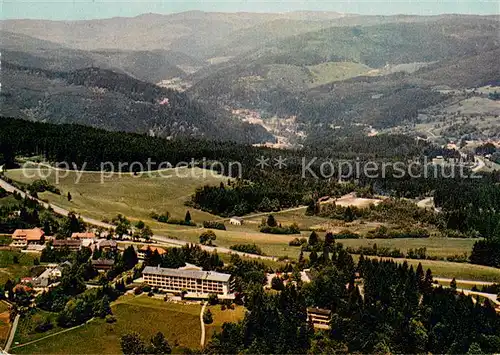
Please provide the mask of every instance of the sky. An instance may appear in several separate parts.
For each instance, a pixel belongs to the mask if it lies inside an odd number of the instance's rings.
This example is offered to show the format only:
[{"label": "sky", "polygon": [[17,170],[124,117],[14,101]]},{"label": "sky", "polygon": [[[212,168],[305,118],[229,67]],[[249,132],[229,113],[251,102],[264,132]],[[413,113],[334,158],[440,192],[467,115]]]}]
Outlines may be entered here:
[{"label": "sky", "polygon": [[446,13],[479,14],[500,14],[500,1],[496,0],[388,0],[384,1],[376,0],[304,0],[300,1],[278,0],[221,0],[217,1],[205,0],[157,0],[153,1],[127,0],[51,0],[2,0],[2,19],[33,18],[55,20],[77,20],[103,18],[107,18],[119,16],[128,17],[135,16],[145,13],[157,13],[166,14],[194,10],[217,12],[283,12],[304,10],[309,11],[331,11],[375,15],[407,14],[430,15]]}]

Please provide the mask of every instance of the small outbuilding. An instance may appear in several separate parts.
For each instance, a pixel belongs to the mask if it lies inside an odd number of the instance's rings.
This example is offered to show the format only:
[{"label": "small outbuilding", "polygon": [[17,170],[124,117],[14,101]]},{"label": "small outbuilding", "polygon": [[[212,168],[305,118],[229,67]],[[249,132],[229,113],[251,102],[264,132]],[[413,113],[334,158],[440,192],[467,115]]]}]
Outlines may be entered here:
[{"label": "small outbuilding", "polygon": [[230,220],[230,224],[235,225],[242,225],[243,223],[243,218],[239,217],[231,217]]}]

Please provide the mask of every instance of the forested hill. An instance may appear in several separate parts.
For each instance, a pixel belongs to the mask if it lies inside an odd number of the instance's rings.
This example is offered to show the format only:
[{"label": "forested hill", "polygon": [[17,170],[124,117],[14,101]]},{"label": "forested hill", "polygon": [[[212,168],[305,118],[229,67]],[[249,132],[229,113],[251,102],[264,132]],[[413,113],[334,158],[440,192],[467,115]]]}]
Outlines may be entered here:
[{"label": "forested hill", "polygon": [[137,79],[153,83],[157,83],[166,79],[182,76],[186,74],[182,68],[197,68],[205,65],[204,61],[198,60],[186,54],[162,49],[146,51],[138,50],[103,49],[91,51],[69,48],[57,43],[17,33],[0,30],[2,59],[17,65],[50,70],[65,71],[70,71],[90,67],[98,67],[104,69],[108,69],[131,76]]},{"label": "forested hill", "polygon": [[38,121],[54,123],[75,123],[113,130],[148,133],[164,137],[196,137],[220,140],[232,140],[248,143],[256,143],[264,141],[272,141],[273,137],[261,126],[246,124],[235,119],[226,112],[198,102],[181,93],[138,80],[124,74],[97,68],[87,68],[69,72],[53,71],[23,67],[3,61],[2,74],[2,90],[0,103],[2,115]]},{"label": "forested hill", "polygon": [[373,137],[357,136],[327,141],[311,141],[300,151],[263,148],[229,141],[225,142],[189,137],[179,137],[169,140],[164,138],[126,132],[115,132],[73,124],[54,124],[28,121],[0,116],[0,165],[12,163],[15,155],[31,156],[36,154],[43,155],[48,161],[66,161],[80,164],[87,162],[87,170],[99,169],[100,162],[138,161],[145,164],[148,158],[158,162],[167,161],[175,164],[181,161],[191,161],[191,158],[198,159],[217,160],[222,162],[238,161],[250,167],[256,167],[256,158],[266,156],[270,158],[281,156],[288,158],[288,166],[295,160],[300,167],[302,157],[308,157],[349,159],[359,157],[363,159],[405,160],[422,156],[447,155],[444,151],[426,142],[402,135],[381,135]]},{"label": "forested hill", "polygon": [[472,18],[459,21],[455,19],[447,19],[430,23],[396,23],[365,27],[333,27],[284,39],[247,54],[237,59],[241,62],[267,64],[314,65],[326,62],[355,62],[365,64],[372,68],[379,68],[389,64],[398,64],[416,62],[430,62],[457,57],[475,55],[498,47],[496,39],[499,28],[498,22],[494,20],[479,20]]},{"label": "forested hill", "polygon": [[325,125],[343,126],[355,123],[363,123],[379,128],[386,128],[415,122],[419,111],[435,105],[447,98],[434,88],[446,86],[455,89],[465,89],[499,83],[500,77],[498,33],[500,28],[497,19],[472,17],[446,18],[426,23],[393,23],[373,26],[331,27],[264,43],[258,47],[225,63],[202,70],[190,75],[194,84],[189,90],[190,94],[202,100],[221,102],[233,107],[242,107],[266,112],[267,116],[290,117],[295,115],[308,134],[315,130],[326,131]]}]

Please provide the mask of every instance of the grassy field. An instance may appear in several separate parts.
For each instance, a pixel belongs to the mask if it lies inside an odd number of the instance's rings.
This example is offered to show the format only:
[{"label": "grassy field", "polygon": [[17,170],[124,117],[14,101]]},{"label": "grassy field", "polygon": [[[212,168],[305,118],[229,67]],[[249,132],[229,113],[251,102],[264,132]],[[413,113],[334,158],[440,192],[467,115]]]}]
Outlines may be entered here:
[{"label": "grassy field", "polygon": [[357,63],[351,62],[326,62],[317,65],[308,67],[312,73],[314,77],[314,82],[311,86],[318,86],[333,82],[338,81],[357,76],[367,73],[371,68],[365,65]]},{"label": "grassy field", "polygon": [[[76,172],[58,172],[69,176],[61,177],[57,185],[56,180],[56,171],[48,168],[41,168],[42,175],[49,175],[46,179],[49,183],[56,185],[62,192],[61,196],[47,192],[39,194],[39,197],[66,209],[76,211],[86,216],[101,220],[105,218],[110,219],[120,213],[134,220],[141,219],[153,223],[149,216],[151,212],[163,213],[168,211],[175,218],[183,218],[187,209],[184,204],[194,192],[196,188],[206,185],[217,185],[221,182],[227,182],[227,177],[213,174],[208,170],[196,168],[187,168],[171,169],[142,176],[133,176],[129,174],[114,174],[110,177],[101,179],[101,173],[87,172],[82,174],[79,180]],[[27,178],[21,170],[10,170],[5,174],[14,180],[27,183],[33,182],[36,178]],[[204,220],[212,219],[216,217],[202,211],[192,210],[191,215],[194,221],[200,223]],[[70,203],[67,199],[67,192],[71,193],[72,199]],[[30,170],[29,173],[35,175],[35,170]]]},{"label": "grassy field", "polygon": [[[470,290],[475,286],[474,284],[459,282],[461,281],[457,281],[457,288],[460,289]],[[450,286],[450,282],[438,281],[438,285],[439,284],[446,287]],[[477,286],[476,284],[476,286],[480,291],[482,287],[481,285]]]},{"label": "grassy field", "polygon": [[2,347],[2,348],[6,341],[9,333],[10,327],[10,316],[9,307],[7,303],[3,301],[1,302],[0,303],[0,343]]},{"label": "grassy field", "polygon": [[[28,254],[22,253],[16,251],[0,250],[0,284],[4,284],[9,279],[13,280],[17,278],[25,277],[30,275],[30,270],[33,265],[34,256]],[[14,256],[17,256],[18,260],[18,263],[14,263]]]},{"label": "grassy field", "polygon": [[0,246],[7,246],[11,244],[12,240],[11,235],[9,234],[0,234]]},{"label": "grassy field", "polygon": [[12,349],[12,353],[35,354],[66,354],[70,353],[87,354],[121,354],[120,338],[123,334],[134,331],[139,333],[145,341],[149,341],[150,337],[159,331],[163,332],[172,347],[177,350],[181,347],[199,348],[201,333],[199,315],[202,307],[198,304],[178,304],[150,298],[144,295],[138,297],[124,296],[111,306],[116,319],[117,323],[109,324],[99,318],[77,329],[22,347]]},{"label": "grassy field", "polygon": [[[150,176],[134,177],[129,174],[116,174],[101,181],[101,174],[89,172],[82,174],[79,182],[76,173],[72,172],[57,185],[63,192],[61,196],[50,193],[42,193],[40,197],[45,198],[57,205],[97,219],[110,218],[121,212],[132,220],[142,219],[151,226],[156,234],[193,242],[199,242],[199,236],[203,232],[203,228],[172,225],[157,222],[148,217],[152,211],[160,213],[169,211],[173,217],[182,218],[188,208],[183,204],[197,188],[206,184],[218,185],[221,181],[227,182],[227,178],[220,176],[211,176],[206,170],[182,168],[178,171],[186,177],[174,176],[173,170],[163,171],[164,179],[157,172]],[[282,235],[264,234],[259,232],[259,224],[264,216],[260,216],[247,218],[242,226],[233,226],[226,223],[227,231],[215,231],[217,237],[215,244],[221,247],[229,247],[235,244],[256,243],[266,255],[298,259],[300,248],[288,246],[289,241],[298,237],[308,238],[311,229],[339,231],[344,229],[363,234],[376,228],[381,223],[371,222],[361,223],[357,221],[349,223],[313,216],[305,216],[304,209],[275,213],[276,220],[284,225],[297,223],[303,231],[300,235]],[[441,257],[445,257],[470,253],[475,239],[452,239],[432,237],[424,239],[352,239],[339,241],[347,247],[369,246],[375,243],[379,246],[397,248],[404,252],[411,248],[427,247],[427,255]],[[218,219],[218,217],[201,211],[190,209],[194,222],[201,223],[205,220]],[[436,264],[441,276],[460,277],[453,273],[454,266]],[[17,181],[28,182],[34,180],[25,178],[19,170],[10,170],[7,175]],[[480,274],[483,279],[496,276],[482,270]],[[47,181],[55,183],[55,173],[52,169]],[[68,202],[66,196],[67,191],[71,191],[72,201]],[[457,273],[468,273],[459,267]],[[0,270],[0,275],[5,276],[6,270]],[[320,232],[320,237],[324,236],[325,232]],[[469,274],[474,274],[472,267]]]},{"label": "grassy field", "polygon": [[343,244],[346,247],[351,247],[356,248],[362,246],[372,246],[375,244],[379,247],[397,248],[404,252],[413,249],[424,247],[427,249],[427,255],[442,257],[457,255],[462,255],[464,252],[470,254],[473,245],[478,239],[458,238],[442,238],[438,237],[434,238],[408,238],[386,239],[348,239],[338,240],[338,242]]},{"label": "grassy field", "polygon": [[[401,264],[406,261],[416,269],[419,263],[422,263],[424,270],[431,269],[433,276],[437,276],[447,278],[453,278],[465,280],[472,280],[496,282],[496,283],[500,282],[500,269],[496,268],[479,265],[441,261],[419,260],[396,258],[391,259]],[[355,254],[354,258],[357,263],[359,256]],[[386,260],[392,258],[379,258]]]},{"label": "grassy field", "polygon": [[[56,321],[57,317],[56,313],[47,312],[42,310],[37,310],[36,313],[32,314],[25,315],[21,317],[16,332],[14,339],[14,344],[18,343],[23,344],[27,342],[39,339],[54,333],[56,333],[61,331],[65,329],[58,327]],[[37,323],[42,321],[42,320],[48,317],[53,325],[53,328],[45,332],[36,332],[35,328]]]},{"label": "grassy field", "polygon": [[206,344],[215,332],[220,332],[222,329],[222,325],[227,322],[237,322],[243,318],[245,314],[245,308],[242,306],[236,306],[234,310],[226,309],[222,311],[220,305],[206,307],[211,311],[213,318],[213,323],[209,325],[205,325],[206,329]]}]

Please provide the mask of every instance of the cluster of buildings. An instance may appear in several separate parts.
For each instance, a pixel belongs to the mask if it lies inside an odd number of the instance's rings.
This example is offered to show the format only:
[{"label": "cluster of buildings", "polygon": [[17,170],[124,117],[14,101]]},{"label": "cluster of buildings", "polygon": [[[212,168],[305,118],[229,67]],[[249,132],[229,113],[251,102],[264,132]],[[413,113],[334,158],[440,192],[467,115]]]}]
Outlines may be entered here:
[{"label": "cluster of buildings", "polygon": [[65,268],[69,268],[73,265],[68,261],[58,264],[47,264],[45,270],[38,276],[33,278],[29,277],[24,278],[20,281],[24,284],[30,284],[36,289],[44,289],[50,287],[56,286]]},{"label": "cluster of buildings", "polygon": [[[220,299],[235,299],[233,279],[230,274],[221,273],[212,271],[204,271],[200,268],[193,265],[187,264],[186,266],[178,269],[166,268],[150,266],[145,267],[142,273],[142,282],[152,287],[155,287],[168,293],[181,294],[186,298],[205,299],[214,293]],[[307,308],[307,321],[312,323],[314,328],[321,329],[329,329],[332,314],[331,310],[311,307]],[[303,271],[301,275],[304,282],[309,282],[311,276],[308,271]],[[267,275],[270,281],[276,274]]]},{"label": "cluster of buildings", "polygon": [[70,239],[56,239],[51,236],[46,236],[43,230],[39,228],[34,228],[32,229],[16,229],[12,235],[12,242],[9,246],[16,248],[20,248],[24,252],[30,252],[39,253],[45,249],[47,242],[51,241],[54,249],[58,250],[67,248],[71,251],[76,251],[83,247],[87,247],[94,251],[95,249],[99,249],[103,251],[116,251],[118,248],[117,242],[113,240],[109,240],[96,237],[95,233],[91,232],[73,233]]},{"label": "cluster of buildings", "polygon": [[[181,295],[185,298],[206,299],[214,294],[220,299],[235,299],[234,286],[234,280],[230,274],[211,271],[205,271],[195,265],[187,264],[186,266],[177,269],[147,266],[143,269],[141,280],[137,280],[168,293]],[[93,232],[73,233],[71,238],[59,240],[52,237],[46,237],[44,232],[39,228],[32,229],[20,229],[15,231],[12,236],[13,241],[11,246],[24,249],[24,251],[42,251],[48,241],[52,241],[53,248],[58,249],[68,248],[71,252],[78,250],[82,247],[88,247],[92,250],[99,249],[103,251],[117,251],[118,247],[116,241],[97,238]],[[25,278],[21,281],[25,284],[30,284],[35,288],[48,288],[57,284],[65,268],[71,267],[71,263],[66,262],[59,264],[48,264],[43,272],[35,278]],[[331,311],[317,308],[307,308],[308,321],[313,323],[315,328],[328,329],[331,317]],[[144,260],[148,252],[156,252],[161,256],[168,252],[164,248],[147,245],[137,249],[136,248],[139,260]],[[90,262],[99,271],[104,272],[114,267],[114,260],[100,258]],[[309,282],[311,278],[308,270],[303,270],[301,274],[302,282]],[[235,216],[231,220],[231,224],[241,224],[243,220]],[[272,274],[268,276],[268,288],[273,277],[281,275]]]}]

